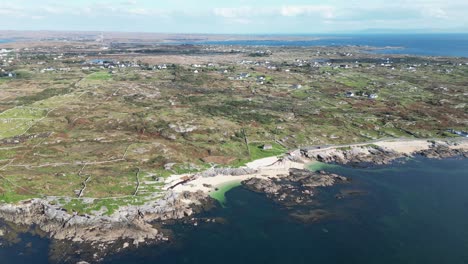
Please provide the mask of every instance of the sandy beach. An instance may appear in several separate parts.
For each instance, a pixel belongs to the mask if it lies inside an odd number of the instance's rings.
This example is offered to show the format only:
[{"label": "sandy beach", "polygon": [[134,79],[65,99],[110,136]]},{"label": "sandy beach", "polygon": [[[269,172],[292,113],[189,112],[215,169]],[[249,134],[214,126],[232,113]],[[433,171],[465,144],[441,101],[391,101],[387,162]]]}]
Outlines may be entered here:
[{"label": "sandy beach", "polygon": [[278,177],[282,175],[288,174],[290,168],[295,168],[304,169],[306,164],[304,159],[304,163],[288,161],[290,160],[278,161],[278,157],[270,157],[253,161],[246,164],[246,167],[257,170],[257,172],[252,174],[236,176],[224,175],[218,175],[214,177],[203,177],[189,174],[181,175],[173,175],[166,180],[166,188],[180,181],[185,177],[191,177],[195,176],[195,179],[184,184],[179,185],[174,188],[173,191],[178,192],[190,191],[191,192],[200,191],[209,192],[214,191],[215,188],[224,184],[231,183],[236,181],[239,182],[251,178],[259,178]]},{"label": "sandy beach", "polygon": [[[168,188],[190,177],[194,179],[177,186],[172,190],[178,193],[186,191],[194,192],[199,190],[208,193],[213,192],[215,188],[236,181],[240,182],[252,178],[259,178],[280,177],[288,174],[290,168],[294,168],[303,169],[317,161],[312,159],[307,159],[300,156],[300,150],[295,150],[289,153],[297,158],[297,162],[286,159],[278,161],[278,157],[272,157],[256,160],[246,164],[247,168],[255,169],[257,171],[252,174],[236,176],[224,175],[218,175],[214,177],[203,177],[196,174],[173,175],[166,179],[166,188]],[[376,145],[384,149],[397,152],[406,155],[410,155],[416,152],[429,149],[432,145],[432,141],[443,143],[444,140],[408,139],[396,139],[394,140],[385,140],[368,143],[349,144],[345,145],[321,147],[309,150],[309,153],[330,153],[340,148],[354,148],[359,149],[370,144]],[[449,145],[453,149],[468,149],[468,139],[461,138],[456,144]]]}]

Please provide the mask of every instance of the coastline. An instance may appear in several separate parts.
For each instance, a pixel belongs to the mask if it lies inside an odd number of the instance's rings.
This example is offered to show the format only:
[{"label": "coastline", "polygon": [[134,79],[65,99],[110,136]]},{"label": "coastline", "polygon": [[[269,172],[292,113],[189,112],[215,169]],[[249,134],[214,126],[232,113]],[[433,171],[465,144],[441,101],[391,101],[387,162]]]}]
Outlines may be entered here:
[{"label": "coastline", "polygon": [[[288,174],[290,168],[302,169],[306,168],[315,162],[322,161],[327,162],[326,157],[333,156],[340,158],[344,161],[346,158],[343,152],[348,151],[354,155],[376,155],[371,151],[377,147],[387,152],[392,154],[391,160],[414,155],[420,152],[430,150],[433,146],[434,142],[441,144],[454,142],[457,144],[448,144],[448,149],[468,151],[468,139],[462,138],[455,138],[453,139],[390,139],[361,143],[326,146],[306,147],[290,151],[282,161],[275,157],[264,158],[247,163],[245,167],[255,170],[253,173],[249,174],[235,176],[229,175],[217,175],[213,177],[205,177],[195,174],[173,175],[166,179],[166,188],[178,182],[182,181],[182,178],[192,177],[192,180],[177,186],[172,190],[177,193],[201,191],[207,193],[213,192],[216,188],[233,181],[241,182],[251,178],[277,178]],[[343,163],[336,160],[331,162]]]},{"label": "coastline", "polygon": [[191,216],[209,207],[213,202],[213,193],[229,184],[247,184],[250,180],[250,187],[265,187],[269,189],[256,189],[261,192],[275,191],[280,181],[300,178],[306,180],[310,188],[306,195],[313,195],[312,188],[329,186],[346,179],[337,175],[330,175],[323,172],[318,173],[308,172],[307,167],[316,162],[346,164],[350,163],[387,164],[401,158],[417,155],[423,155],[429,158],[443,158],[455,156],[468,157],[468,138],[454,138],[452,139],[395,139],[343,145],[306,147],[290,151],[280,157],[264,158],[250,162],[240,168],[213,168],[204,172],[171,176],[166,179],[163,196],[143,205],[129,205],[120,208],[110,216],[79,215],[68,212],[44,199],[38,198],[14,204],[0,204],[0,219],[19,225],[34,226],[47,233],[51,239],[81,243],[87,243],[100,250],[97,259],[117,249],[122,250],[132,245],[137,248],[139,244],[148,244],[170,240],[167,234],[162,233],[159,225],[165,221],[191,218],[197,220]]}]

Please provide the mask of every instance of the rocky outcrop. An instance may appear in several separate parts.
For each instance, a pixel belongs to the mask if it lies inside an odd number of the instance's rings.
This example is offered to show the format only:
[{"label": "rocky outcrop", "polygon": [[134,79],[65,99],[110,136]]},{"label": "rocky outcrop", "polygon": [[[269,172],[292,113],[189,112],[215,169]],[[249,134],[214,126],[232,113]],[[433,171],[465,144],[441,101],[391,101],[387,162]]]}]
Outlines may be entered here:
[{"label": "rocky outcrop", "polygon": [[418,154],[428,158],[433,158],[437,159],[455,157],[455,156],[468,157],[468,151],[463,149],[456,149],[450,148],[450,145],[441,143],[434,142],[429,149],[418,152],[415,154]]},{"label": "rocky outcrop", "polygon": [[255,173],[259,171],[246,167],[242,167],[240,168],[212,168],[205,171],[199,174],[203,177],[214,177],[218,175],[241,176],[239,175],[250,175]]},{"label": "rocky outcrop", "polygon": [[302,151],[303,155],[309,158],[317,160],[321,162],[330,163],[346,164],[355,165],[371,164],[380,165],[388,164],[395,160],[404,156],[403,154],[393,151],[384,149],[377,146],[358,146],[360,147],[338,148],[330,149],[322,151],[312,151],[304,150]]},{"label": "rocky outcrop", "polygon": [[[152,224],[152,221],[172,219],[180,219],[192,215],[197,205],[201,205],[204,199],[208,199],[206,195],[202,192],[177,194],[173,192],[168,192],[164,198],[139,206],[130,206],[122,207],[116,212],[110,216],[101,215],[97,216],[81,215],[69,212],[57,205],[54,205],[43,199],[34,199],[16,204],[6,204],[0,205],[0,218],[12,223],[20,225],[35,225],[41,230],[47,232],[51,238],[62,240],[70,240],[75,242],[106,243],[110,244],[118,240],[128,240],[136,244],[144,242],[165,239],[163,234],[158,231]],[[194,201],[188,204],[187,201]]]},{"label": "rocky outcrop", "polygon": [[464,157],[468,157],[468,150],[461,148],[451,148],[450,146],[458,143],[447,141],[445,142],[433,142],[427,149],[408,154],[398,152],[380,147],[376,145],[365,145],[336,148],[328,148],[322,149],[318,148],[308,149],[301,149],[302,155],[310,159],[313,159],[321,162],[342,164],[360,167],[366,167],[376,165],[385,165],[394,162],[395,160],[409,156],[420,155],[430,158],[446,158],[458,156]]},{"label": "rocky outcrop", "polygon": [[293,168],[289,170],[289,175],[279,178],[252,178],[242,182],[243,186],[250,190],[261,193],[265,193],[270,198],[281,204],[288,206],[314,203],[313,197],[318,187],[328,187],[338,183],[346,182],[347,178],[337,175],[324,172],[314,172],[307,170],[295,169]]}]

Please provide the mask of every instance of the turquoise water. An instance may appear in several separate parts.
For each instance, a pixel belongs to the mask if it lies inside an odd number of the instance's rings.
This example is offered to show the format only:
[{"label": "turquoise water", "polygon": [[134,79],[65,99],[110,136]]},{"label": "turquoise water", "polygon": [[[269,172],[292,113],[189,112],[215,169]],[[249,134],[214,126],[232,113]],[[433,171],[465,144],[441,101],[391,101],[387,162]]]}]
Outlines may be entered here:
[{"label": "turquoise water", "polygon": [[[319,197],[320,203],[310,208],[297,208],[287,209],[275,204],[260,194],[250,192],[240,187],[234,189],[226,193],[225,208],[216,209],[204,215],[208,217],[222,217],[226,222],[222,224],[203,224],[195,228],[188,225],[173,226],[178,242],[161,248],[150,247],[108,259],[108,263],[290,263],[377,263],[381,264],[408,263],[446,263],[455,264],[468,263],[468,160],[430,160],[418,158],[406,163],[377,168],[363,169],[346,168],[337,166],[325,166],[326,170],[342,174],[352,179],[351,183],[320,191]],[[312,209],[326,209],[332,216],[317,222],[305,222],[297,220],[290,215],[299,212],[306,212]],[[346,193],[351,190],[358,195],[347,195],[342,199],[336,199],[336,193]]]},{"label": "turquoise water", "polygon": [[[196,227],[191,224],[181,224],[165,226],[173,231],[174,239],[166,245],[141,247],[135,250],[108,257],[103,263],[214,263],[218,264],[259,263],[279,264],[292,263],[322,263],[381,264],[410,263],[439,264],[443,263],[456,264],[468,263],[468,159],[429,160],[422,158],[415,158],[403,164],[399,163],[390,166],[361,169],[326,165],[319,168],[346,176],[351,179],[350,183],[319,190],[316,205],[305,207],[286,208],[274,203],[261,194],[251,192],[239,186],[227,192],[223,207],[216,208],[198,216],[218,219],[216,223],[201,223]],[[27,235],[23,237],[19,244],[0,247],[0,263],[47,263],[47,240]],[[329,217],[316,221],[302,220],[292,216],[319,209],[326,211]]]}]

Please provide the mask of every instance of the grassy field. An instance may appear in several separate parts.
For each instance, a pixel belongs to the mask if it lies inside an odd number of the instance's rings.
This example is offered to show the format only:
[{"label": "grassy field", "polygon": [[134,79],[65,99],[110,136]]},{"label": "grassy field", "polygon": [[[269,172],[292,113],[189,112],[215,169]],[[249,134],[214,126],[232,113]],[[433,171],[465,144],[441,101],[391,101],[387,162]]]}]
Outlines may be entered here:
[{"label": "grassy field", "polygon": [[[201,171],[212,166],[226,166],[237,167],[256,159],[282,155],[290,149],[311,145],[351,143],[391,137],[451,137],[447,129],[467,130],[468,113],[467,109],[468,65],[436,58],[416,58],[394,55],[394,70],[379,66],[381,60],[373,55],[359,53],[351,47],[327,49],[318,54],[314,48],[276,48],[265,64],[265,58],[248,57],[249,52],[232,55],[170,56],[159,55],[143,56],[137,58],[149,63],[154,60],[172,64],[171,59],[180,63],[163,70],[131,67],[112,70],[84,71],[81,64],[68,57],[65,61],[49,61],[55,68],[70,67],[71,71],[42,73],[35,59],[17,65],[15,70],[22,73],[19,77],[11,80],[0,79],[0,202],[14,202],[33,197],[53,196],[66,197],[56,201],[67,209],[82,213],[90,213],[106,208],[106,214],[110,214],[120,206],[130,203],[139,204],[160,194],[164,178],[174,173],[179,174]],[[296,58],[303,58],[307,60],[323,59],[324,54],[334,60],[334,65],[317,68],[309,65],[297,66]],[[203,64],[217,59],[215,66],[196,68],[191,64]],[[406,70],[414,60],[418,63],[417,71]],[[122,54],[120,60],[134,61],[133,55]],[[353,65],[356,60],[368,60],[361,67]],[[353,68],[343,69],[336,65],[351,63]],[[237,81],[236,76],[249,72],[250,76]],[[342,52],[352,52],[356,58],[343,57]],[[378,99],[368,99],[369,92],[378,94]],[[344,95],[350,90],[357,95],[349,98]],[[88,179],[81,198],[76,197]],[[271,150],[262,150],[264,144],[273,145]],[[263,84],[257,81],[258,76],[266,76]],[[141,189],[135,194],[137,181],[141,182]],[[256,62],[243,65],[242,60]],[[267,67],[276,64],[275,70]]]},{"label": "grassy field", "polygon": [[90,81],[104,81],[109,80],[113,77],[112,76],[110,73],[106,72],[94,72],[96,73],[89,74],[85,79],[85,80]]},{"label": "grassy field", "polygon": [[33,126],[36,122],[45,116],[47,112],[47,109],[23,107],[18,107],[0,113],[0,139],[8,138],[16,136],[21,135],[27,132],[29,128]]}]

